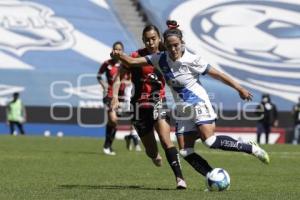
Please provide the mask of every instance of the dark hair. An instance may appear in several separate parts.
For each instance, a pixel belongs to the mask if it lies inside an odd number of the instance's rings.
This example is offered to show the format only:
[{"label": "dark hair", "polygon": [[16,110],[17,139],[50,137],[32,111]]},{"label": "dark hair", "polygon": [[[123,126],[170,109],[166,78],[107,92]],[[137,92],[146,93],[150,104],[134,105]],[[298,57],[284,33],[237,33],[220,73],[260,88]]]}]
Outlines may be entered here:
[{"label": "dark hair", "polygon": [[113,48],[114,48],[118,45],[120,45],[124,51],[124,46],[122,42],[120,41],[115,41],[117,42],[113,43]]},{"label": "dark hair", "polygon": [[182,37],[183,39],[183,35],[181,30],[177,28],[180,26],[178,25],[177,21],[173,20],[168,20],[167,19],[166,24],[168,28],[163,34],[164,41],[165,40],[170,36],[174,36],[172,35],[177,36],[183,43]]},{"label": "dark hair", "polygon": [[150,25],[146,25],[143,30],[142,34],[142,38],[144,41],[145,33],[150,31],[153,30],[157,33],[160,38],[161,36],[160,35],[160,31],[159,30],[155,25],[149,24]]},{"label": "dark hair", "polygon": [[13,102],[17,100],[19,98],[19,94],[20,93],[16,92],[14,93],[13,94]]},{"label": "dark hair", "polygon": [[270,95],[267,93],[263,93],[262,96],[262,98],[266,98],[264,97],[270,98]]},{"label": "dark hair", "polygon": [[19,93],[18,92],[14,92],[13,95],[13,97],[19,97]]},{"label": "dark hair", "polygon": [[[159,30],[155,25],[149,24],[150,25],[146,25],[143,30],[142,35],[142,39],[144,42],[145,33],[150,31],[152,30],[156,32],[160,39],[161,37],[161,35]],[[160,42],[159,45],[159,51],[163,51],[165,50],[164,46],[162,42]]]}]

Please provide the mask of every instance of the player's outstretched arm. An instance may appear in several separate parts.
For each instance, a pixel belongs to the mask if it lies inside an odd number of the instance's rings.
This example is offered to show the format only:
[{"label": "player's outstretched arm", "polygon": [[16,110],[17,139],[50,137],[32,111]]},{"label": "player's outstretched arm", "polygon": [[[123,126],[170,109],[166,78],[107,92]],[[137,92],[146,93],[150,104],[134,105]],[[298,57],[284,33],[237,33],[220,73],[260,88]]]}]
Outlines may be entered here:
[{"label": "player's outstretched arm", "polygon": [[146,58],[144,57],[133,58],[123,53],[116,51],[112,51],[111,56],[113,58],[115,58],[121,60],[122,63],[126,65],[126,66],[130,68],[131,67],[139,67],[145,65],[147,65],[148,64]]},{"label": "player's outstretched arm", "polygon": [[242,87],[239,83],[235,81],[231,78],[225,74],[212,67],[211,67],[208,72],[209,75],[214,78],[221,81],[227,85],[233,88],[238,92],[240,97],[244,100],[251,101],[253,96],[251,92],[250,92],[246,89]]}]

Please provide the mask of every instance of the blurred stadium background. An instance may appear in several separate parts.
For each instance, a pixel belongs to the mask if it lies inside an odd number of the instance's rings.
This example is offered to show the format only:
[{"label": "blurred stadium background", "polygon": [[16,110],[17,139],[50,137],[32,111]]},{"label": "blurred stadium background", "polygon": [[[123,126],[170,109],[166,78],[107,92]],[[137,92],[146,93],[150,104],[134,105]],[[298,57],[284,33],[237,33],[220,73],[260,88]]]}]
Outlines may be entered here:
[{"label": "blurred stadium background", "polygon": [[[54,134],[62,130],[64,135],[102,137],[104,135],[102,91],[96,80],[96,74],[100,64],[108,58],[112,43],[118,40],[123,42],[128,53],[142,46],[141,33],[145,23],[152,23],[158,26],[162,33],[165,28],[165,21],[170,18],[178,21],[184,31],[184,39],[189,50],[200,53],[212,64],[241,82],[254,93],[254,101],[252,106],[245,106],[233,90],[207,77],[201,78],[218,110],[222,110],[222,115],[218,121],[219,132],[238,133],[238,137],[242,136],[255,138],[255,121],[245,119],[243,110],[251,116],[254,107],[260,100],[262,93],[270,93],[272,99],[279,111],[279,128],[273,130],[273,134],[270,139],[272,143],[290,142],[292,123],[291,109],[300,95],[300,54],[298,49],[300,45],[300,2],[296,0],[257,1],[229,0],[188,0],[71,0],[32,0],[28,1],[0,0],[0,134],[8,134],[8,128],[5,122],[5,106],[14,92],[19,92],[27,109],[27,122],[24,127],[29,135],[43,135],[47,130]],[[120,122],[126,127],[127,121]]]}]

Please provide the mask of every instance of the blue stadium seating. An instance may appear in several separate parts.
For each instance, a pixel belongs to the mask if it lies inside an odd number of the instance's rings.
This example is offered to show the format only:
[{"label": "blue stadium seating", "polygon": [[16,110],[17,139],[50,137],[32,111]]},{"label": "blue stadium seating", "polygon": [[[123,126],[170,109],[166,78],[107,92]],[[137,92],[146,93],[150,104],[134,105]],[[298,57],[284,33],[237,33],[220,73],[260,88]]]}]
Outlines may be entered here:
[{"label": "blue stadium seating", "polygon": [[[8,100],[14,91],[21,91],[21,95],[25,104],[31,106],[49,106],[54,103],[67,104],[73,106],[77,106],[80,100],[95,100],[99,101],[100,95],[97,96],[99,88],[95,76],[99,66],[104,60],[109,59],[109,55],[111,46],[115,41],[119,40],[123,42],[125,46],[125,50],[129,52],[137,48],[137,45],[131,34],[123,26],[116,15],[110,2],[99,0],[78,0],[66,1],[44,0],[36,0],[34,1],[12,1],[0,2],[0,15],[2,20],[0,29],[1,33],[0,46],[0,105],[4,105]],[[83,89],[84,91],[79,90],[82,87],[88,87]]]},{"label": "blue stadium seating", "polygon": [[[163,1],[159,0],[141,0],[140,4],[151,22],[158,26],[162,31],[166,29],[165,21],[170,18],[178,21],[183,30],[187,48],[195,52],[201,53],[212,64],[237,79],[254,93],[254,102],[260,102],[262,93],[270,93],[273,101],[278,107],[279,111],[290,111],[294,103],[298,101],[300,86],[300,54],[298,48],[300,41],[300,22],[295,19],[300,17],[300,4],[290,1],[222,1],[208,1],[192,0],[188,1],[180,0],[167,0]],[[217,104],[222,101],[224,110],[236,110],[240,100],[237,94],[233,90],[206,77],[202,77],[203,83],[213,99]]]}]

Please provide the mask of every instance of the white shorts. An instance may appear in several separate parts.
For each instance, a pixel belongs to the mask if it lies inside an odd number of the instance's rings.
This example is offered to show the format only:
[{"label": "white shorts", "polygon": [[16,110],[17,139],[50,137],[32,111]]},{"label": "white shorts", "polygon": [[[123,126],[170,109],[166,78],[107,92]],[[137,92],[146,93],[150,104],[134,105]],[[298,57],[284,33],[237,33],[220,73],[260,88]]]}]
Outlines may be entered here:
[{"label": "white shorts", "polygon": [[119,105],[117,111],[119,113],[126,112],[130,112],[131,110],[131,106],[130,101],[124,100],[126,101],[120,102],[119,101]]},{"label": "white shorts", "polygon": [[177,105],[176,110],[176,134],[186,134],[188,133],[197,131],[197,126],[204,124],[211,124],[215,122],[217,117],[217,116],[209,100],[205,102],[200,102],[196,104],[192,105]]},{"label": "white shorts", "polygon": [[124,90],[124,96],[121,97],[123,101],[120,101],[119,104],[118,112],[130,112],[131,110],[131,106],[130,102],[132,94],[132,90],[133,86],[132,84],[127,84]]}]

